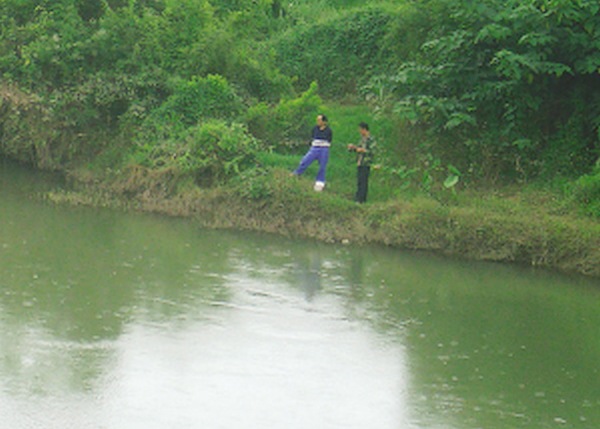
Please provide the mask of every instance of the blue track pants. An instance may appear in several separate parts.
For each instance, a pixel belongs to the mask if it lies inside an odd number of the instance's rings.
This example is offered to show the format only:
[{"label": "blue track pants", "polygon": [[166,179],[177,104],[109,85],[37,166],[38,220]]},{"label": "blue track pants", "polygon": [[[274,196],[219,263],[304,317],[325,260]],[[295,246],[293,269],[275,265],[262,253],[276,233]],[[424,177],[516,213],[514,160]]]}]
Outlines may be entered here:
[{"label": "blue track pants", "polygon": [[302,159],[298,167],[294,172],[295,174],[299,175],[303,173],[315,160],[318,161],[320,167],[315,181],[325,182],[326,168],[329,158],[329,147],[312,147]]}]

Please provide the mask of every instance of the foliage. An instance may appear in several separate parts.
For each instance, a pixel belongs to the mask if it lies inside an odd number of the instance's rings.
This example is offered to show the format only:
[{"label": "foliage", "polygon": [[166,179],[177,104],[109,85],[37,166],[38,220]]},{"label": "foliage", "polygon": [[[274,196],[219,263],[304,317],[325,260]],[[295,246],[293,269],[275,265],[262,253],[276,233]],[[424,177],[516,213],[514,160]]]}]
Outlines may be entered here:
[{"label": "foliage", "polygon": [[600,219],[600,167],[596,167],[596,169],[590,174],[582,176],[576,181],[572,187],[572,195],[574,199],[586,214]]},{"label": "foliage", "polygon": [[[72,0],[44,1],[33,7],[33,2],[8,1],[0,3],[0,75],[7,79],[17,81],[21,87],[41,93],[77,92],[77,88],[91,80],[109,85],[124,78],[139,81],[146,77],[169,75],[184,80],[215,74],[221,75],[238,86],[244,95],[275,100],[290,93],[290,81],[274,67],[274,58],[266,51],[254,48],[257,32],[241,30],[255,28],[250,25],[240,26],[241,16],[247,16],[245,23],[262,15],[267,19],[269,10],[266,0],[255,6],[251,1],[241,10],[221,18],[215,16],[215,5],[207,0],[119,1],[99,2],[83,2]],[[167,94],[160,90],[141,94],[141,104],[145,104],[143,97],[164,98]]]},{"label": "foliage", "polygon": [[183,129],[164,140],[151,142],[140,142],[130,157],[132,163],[154,168],[162,168],[173,167],[185,174],[192,175],[198,184],[202,186],[209,186],[232,177],[247,169],[256,165],[256,153],[259,149],[257,142],[248,132],[244,125],[237,123],[230,124],[220,119],[210,119],[197,125]]},{"label": "foliage", "polygon": [[[525,182],[562,176],[578,181],[573,187],[577,202],[586,208],[595,202],[593,165],[600,154],[600,41],[600,6],[593,0],[437,0],[409,1],[307,0],[286,2],[275,0],[6,0],[0,2],[0,76],[3,92],[0,107],[0,152],[50,168],[67,168],[68,163],[118,164],[120,154],[131,162],[157,168],[167,166],[192,174],[202,183],[218,183],[252,165],[257,150],[277,167],[288,169],[298,162],[298,143],[304,142],[317,114],[323,111],[330,117],[335,136],[330,167],[330,190],[348,197],[353,191],[354,165],[343,147],[356,139],[356,123],[366,119],[372,125],[381,150],[381,169],[373,172],[370,200],[383,201],[415,189],[434,195],[452,195],[474,184]],[[29,99],[27,103],[14,102],[17,92]],[[364,95],[372,110],[356,103]],[[273,147],[277,153],[265,153],[265,147]],[[217,157],[202,159],[204,152]]]},{"label": "foliage", "polygon": [[272,175],[265,169],[258,168],[256,169],[246,170],[235,178],[232,182],[234,189],[241,198],[245,200],[256,201],[264,201],[273,196],[274,192]]},{"label": "foliage", "polygon": [[276,105],[270,106],[265,103],[259,103],[249,108],[246,114],[246,121],[252,134],[277,149],[285,149],[300,142],[306,142],[309,137],[309,125],[315,122],[315,117],[319,114],[324,103],[318,93],[318,86],[314,81],[306,91],[296,98],[284,98]]},{"label": "foliage", "polygon": [[[430,130],[428,150],[456,164],[476,177],[496,180],[500,177],[526,179],[539,173],[548,174],[560,171],[566,174],[576,174],[583,169],[588,169],[600,153],[597,136],[600,96],[588,90],[599,83],[600,56],[595,53],[599,46],[594,34],[600,30],[597,1],[510,1],[490,0],[474,3],[469,1],[429,0],[415,5],[420,11],[404,17],[405,31],[391,32],[387,42],[400,44],[410,34],[422,34],[418,52],[398,51],[405,56],[394,71],[375,77],[365,89],[375,102],[392,103],[398,115],[414,124],[425,124]],[[562,126],[568,126],[570,133],[561,135]],[[424,35],[418,28],[432,29]]]},{"label": "foliage", "polygon": [[158,108],[153,112],[152,119],[164,122],[175,122],[187,126],[196,125],[200,118],[233,119],[242,112],[243,106],[241,101],[226,79],[218,75],[209,75],[203,78],[194,76],[191,80],[176,82],[174,90],[170,97]]},{"label": "foliage", "polygon": [[391,15],[387,9],[379,7],[369,7],[335,15],[330,19],[322,21],[314,20],[291,30],[275,41],[274,45],[283,73],[297,77],[297,81],[300,86],[305,86],[314,81],[318,82],[324,95],[340,98],[349,93],[354,93],[373,68],[387,56],[387,52],[381,49]]},{"label": "foliage", "polygon": [[254,138],[250,136],[244,126],[236,123],[229,125],[222,121],[212,120],[190,130],[189,138],[185,140],[190,140],[189,151],[179,161],[186,171],[192,171],[198,180],[207,179],[223,179],[238,174],[243,170],[256,165],[255,157],[258,146]]}]

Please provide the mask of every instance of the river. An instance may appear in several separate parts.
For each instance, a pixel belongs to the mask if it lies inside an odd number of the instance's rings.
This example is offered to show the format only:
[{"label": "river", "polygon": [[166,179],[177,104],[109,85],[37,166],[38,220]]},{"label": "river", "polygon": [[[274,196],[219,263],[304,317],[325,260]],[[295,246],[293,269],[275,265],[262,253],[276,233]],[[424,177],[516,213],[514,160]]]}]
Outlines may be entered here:
[{"label": "river", "polygon": [[202,230],[193,221],[117,211],[51,205],[38,197],[42,192],[61,185],[52,178],[0,160],[0,429],[125,429],[244,428],[394,429],[599,428],[600,420],[600,281],[507,265],[452,260],[430,255],[376,247],[337,246],[250,233]]}]

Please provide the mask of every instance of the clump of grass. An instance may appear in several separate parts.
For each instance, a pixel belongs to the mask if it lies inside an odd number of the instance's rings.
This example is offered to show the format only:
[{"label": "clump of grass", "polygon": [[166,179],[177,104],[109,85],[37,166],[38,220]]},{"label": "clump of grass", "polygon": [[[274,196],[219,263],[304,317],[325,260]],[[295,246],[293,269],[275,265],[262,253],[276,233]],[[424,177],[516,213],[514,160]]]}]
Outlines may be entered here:
[{"label": "clump of grass", "polygon": [[585,175],[579,178],[571,187],[573,200],[576,201],[582,212],[585,214],[595,218],[600,219],[600,164],[591,174]]}]

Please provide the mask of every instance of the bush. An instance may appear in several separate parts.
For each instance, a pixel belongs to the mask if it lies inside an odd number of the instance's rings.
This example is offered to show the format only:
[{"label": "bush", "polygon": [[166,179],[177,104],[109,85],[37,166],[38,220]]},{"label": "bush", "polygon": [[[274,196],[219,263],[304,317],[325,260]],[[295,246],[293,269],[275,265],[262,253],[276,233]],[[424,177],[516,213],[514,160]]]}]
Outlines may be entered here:
[{"label": "bush", "polygon": [[583,210],[585,214],[598,218],[600,218],[600,167],[597,167],[593,173],[580,177],[575,183],[572,190],[573,197]]},{"label": "bush", "polygon": [[246,126],[236,123],[229,125],[225,121],[211,120],[197,127],[190,129],[187,140],[189,144],[189,152],[180,159],[179,163],[185,171],[193,172],[198,184],[210,184],[215,180],[222,180],[227,179],[251,167],[256,166],[256,153],[259,149],[256,141],[248,132]]},{"label": "bush", "polygon": [[388,24],[392,17],[390,11],[384,8],[367,7],[339,14],[326,21],[294,28],[276,41],[274,45],[282,72],[288,75],[297,77],[299,85],[304,86],[316,80],[322,89],[324,95],[337,98],[342,98],[349,93],[354,93],[374,68],[376,69],[384,63],[388,55],[384,42]]},{"label": "bush", "polygon": [[252,201],[263,201],[269,199],[274,194],[273,181],[273,175],[269,173],[266,169],[257,168],[245,171],[233,180],[233,188],[237,195],[245,200]]},{"label": "bush", "polygon": [[233,119],[243,111],[243,104],[233,89],[224,77],[217,75],[210,75],[206,77],[195,77],[187,81],[181,81],[176,84],[174,93],[158,108],[153,116],[162,122],[169,122],[180,123],[186,126],[196,125],[201,118],[226,119]]},{"label": "bush", "polygon": [[[414,11],[401,19],[415,32],[394,25],[387,37],[396,71],[372,78],[367,88],[369,99],[393,106],[393,110],[405,121],[427,128],[430,132],[425,151],[454,164],[475,178],[493,181],[499,179],[524,181],[539,175],[560,173],[570,175],[587,170],[598,155],[597,134],[600,100],[597,92],[599,57],[589,55],[596,45],[592,35],[600,26],[597,19],[598,5],[593,2],[555,2],[491,0],[481,3],[464,0],[427,0],[414,3]],[[392,47],[407,45],[419,48],[414,52]]]},{"label": "bush", "polygon": [[282,100],[275,106],[271,107],[264,103],[259,103],[249,108],[244,118],[252,135],[279,150],[285,150],[301,141],[306,141],[309,137],[308,129],[319,113],[323,104],[322,100],[318,94],[318,85],[313,81],[309,89],[296,98]]},{"label": "bush", "polygon": [[198,185],[210,186],[218,182],[226,180],[251,167],[256,166],[256,154],[259,149],[257,142],[248,132],[246,126],[238,123],[230,124],[223,120],[211,119],[198,125],[180,130],[169,129],[172,133],[169,138],[159,141],[140,143],[130,157],[132,163],[154,168],[165,168],[174,167],[183,173],[192,175]]},{"label": "bush", "polygon": [[246,46],[238,48],[231,59],[228,69],[227,75],[240,91],[240,94],[249,98],[255,98],[269,102],[275,102],[283,96],[289,96],[293,94],[292,80],[283,74],[274,66],[275,60],[272,56],[264,52],[255,52]]}]

